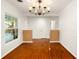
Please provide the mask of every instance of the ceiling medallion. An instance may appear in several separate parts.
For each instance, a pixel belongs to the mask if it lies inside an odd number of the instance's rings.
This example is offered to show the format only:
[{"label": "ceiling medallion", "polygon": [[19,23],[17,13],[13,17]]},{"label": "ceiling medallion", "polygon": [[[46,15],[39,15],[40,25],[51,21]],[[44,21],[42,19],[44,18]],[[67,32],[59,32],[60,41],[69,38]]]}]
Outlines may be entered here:
[{"label": "ceiling medallion", "polygon": [[41,1],[43,0],[38,0],[37,3],[34,4],[36,5],[29,8],[29,12],[36,15],[45,15],[45,14],[50,12],[49,8],[45,5],[46,4]]}]

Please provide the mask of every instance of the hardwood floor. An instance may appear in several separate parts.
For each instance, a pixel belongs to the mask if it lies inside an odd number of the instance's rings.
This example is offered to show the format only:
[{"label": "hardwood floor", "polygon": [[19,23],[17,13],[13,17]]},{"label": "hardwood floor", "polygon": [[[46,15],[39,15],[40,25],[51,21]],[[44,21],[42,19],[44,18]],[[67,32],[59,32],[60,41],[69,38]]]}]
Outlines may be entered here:
[{"label": "hardwood floor", "polygon": [[[49,40],[34,40],[34,42],[32,43],[24,43],[17,48],[13,51],[3,58],[1,59],[77,59],[73,57],[62,45],[58,43],[54,43],[50,44],[49,41]],[[50,50],[48,49],[51,48]]]}]

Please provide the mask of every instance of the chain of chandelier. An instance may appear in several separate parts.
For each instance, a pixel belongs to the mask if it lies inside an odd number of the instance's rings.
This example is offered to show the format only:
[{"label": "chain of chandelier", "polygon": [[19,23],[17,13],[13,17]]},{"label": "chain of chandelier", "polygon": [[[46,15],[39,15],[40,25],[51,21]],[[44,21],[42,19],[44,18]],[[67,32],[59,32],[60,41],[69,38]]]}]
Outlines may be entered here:
[{"label": "chain of chandelier", "polygon": [[45,5],[44,6],[41,4],[45,4],[41,1],[43,0],[38,0],[35,6],[33,6],[29,8],[29,12],[36,15],[44,15],[50,12],[49,8]]}]

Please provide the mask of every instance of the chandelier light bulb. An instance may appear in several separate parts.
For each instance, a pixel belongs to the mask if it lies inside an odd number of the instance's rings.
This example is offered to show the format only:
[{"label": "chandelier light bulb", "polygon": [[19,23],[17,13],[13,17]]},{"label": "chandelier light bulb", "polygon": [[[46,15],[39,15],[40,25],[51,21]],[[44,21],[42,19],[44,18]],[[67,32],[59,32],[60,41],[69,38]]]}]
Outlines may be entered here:
[{"label": "chandelier light bulb", "polygon": [[50,10],[50,8],[47,8],[47,10]]},{"label": "chandelier light bulb", "polygon": [[45,13],[45,11],[42,12]]},{"label": "chandelier light bulb", "polygon": [[29,10],[32,10],[32,7],[29,7]]},{"label": "chandelier light bulb", "polygon": [[35,10],[35,13],[37,13],[37,10]]}]

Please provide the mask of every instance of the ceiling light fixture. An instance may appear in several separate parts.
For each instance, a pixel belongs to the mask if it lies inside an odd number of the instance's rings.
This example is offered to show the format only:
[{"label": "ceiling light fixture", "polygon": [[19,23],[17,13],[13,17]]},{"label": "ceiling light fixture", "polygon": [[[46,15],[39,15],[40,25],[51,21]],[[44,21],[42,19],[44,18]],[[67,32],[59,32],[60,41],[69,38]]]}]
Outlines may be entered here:
[{"label": "ceiling light fixture", "polygon": [[24,2],[21,0],[16,0],[19,2]]},{"label": "ceiling light fixture", "polygon": [[45,14],[50,12],[49,8],[45,5],[47,4],[45,2],[44,4],[42,0],[38,0],[36,3],[35,2],[33,6],[29,8],[29,12],[36,15],[45,15]]}]

